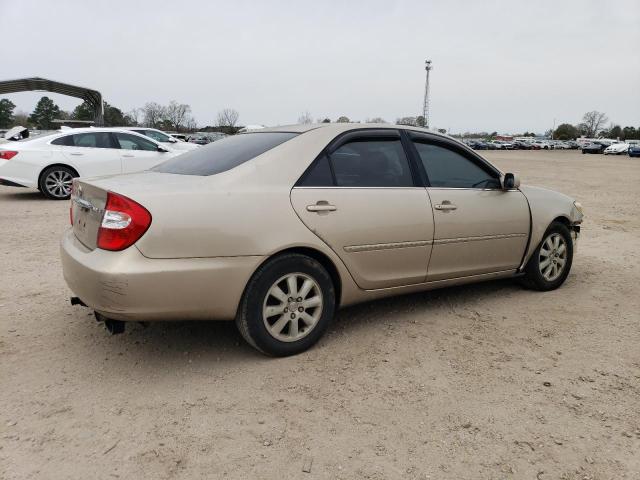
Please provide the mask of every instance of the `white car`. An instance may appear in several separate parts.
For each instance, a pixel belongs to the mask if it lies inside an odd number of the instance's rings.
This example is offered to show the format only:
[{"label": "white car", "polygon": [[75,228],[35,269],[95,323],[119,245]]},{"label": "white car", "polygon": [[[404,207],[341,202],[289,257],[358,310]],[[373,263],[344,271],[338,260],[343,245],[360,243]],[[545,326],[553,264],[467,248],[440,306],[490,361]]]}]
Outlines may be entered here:
[{"label": "white car", "polygon": [[540,149],[546,150],[550,150],[553,149],[553,145],[549,142],[544,140],[536,140],[531,143],[536,146]]},{"label": "white car", "polygon": [[72,179],[76,177],[90,177],[143,171],[184,152],[170,148],[138,133],[110,128],[84,128],[66,130],[33,139],[7,143],[0,145],[0,185],[21,187],[38,188],[47,198],[61,200],[70,198]]},{"label": "white car", "polygon": [[126,130],[135,132],[148,137],[157,142],[165,144],[175,150],[187,151],[199,148],[199,145],[182,141],[157,129],[144,127],[116,127],[115,130]]},{"label": "white car", "polygon": [[604,153],[606,155],[611,154],[618,155],[622,155],[627,153],[629,148],[629,144],[625,143],[615,143],[605,148]]}]

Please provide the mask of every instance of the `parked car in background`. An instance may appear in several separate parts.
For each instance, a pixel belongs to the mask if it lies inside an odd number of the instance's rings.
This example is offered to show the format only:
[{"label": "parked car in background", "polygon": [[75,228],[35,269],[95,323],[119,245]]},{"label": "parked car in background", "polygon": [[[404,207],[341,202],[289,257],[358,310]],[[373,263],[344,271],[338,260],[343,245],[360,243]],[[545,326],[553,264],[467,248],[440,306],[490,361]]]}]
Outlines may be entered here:
[{"label": "parked car in background", "polygon": [[592,143],[584,144],[582,147],[582,153],[585,154],[589,153],[592,154],[600,154],[604,152],[608,145],[603,143],[597,142],[590,142]]},{"label": "parked car in background", "polygon": [[540,149],[545,150],[549,150],[553,149],[553,147],[548,141],[544,140],[534,140],[531,145],[537,146],[539,150]]},{"label": "parked car in background", "polygon": [[198,148],[198,146],[191,143],[184,142],[172,136],[157,129],[142,127],[116,127],[117,130],[129,130],[148,137],[157,142],[165,144],[175,150],[179,150],[186,151]]},{"label": "parked car in background", "polygon": [[606,155],[612,154],[615,155],[622,155],[627,154],[627,152],[629,148],[629,144],[625,143],[615,143],[605,148],[603,152]]},{"label": "parked car in background", "polygon": [[185,134],[175,133],[169,133],[167,134],[174,138],[175,138],[178,140],[185,142],[187,142],[189,137]]},{"label": "parked car in background", "polygon": [[569,147],[571,149],[576,149],[580,148],[580,145],[575,141],[567,141],[565,142]]},{"label": "parked car in background", "polygon": [[527,142],[521,141],[514,141],[513,143],[514,149],[525,150],[531,150],[532,148],[531,144]]},{"label": "parked car in background", "polygon": [[175,150],[138,133],[110,128],[86,128],[82,129],[69,129],[45,136],[0,145],[0,184],[9,186],[38,188],[46,198],[60,200],[70,198],[72,179],[76,177],[91,177],[141,171],[152,167],[157,164],[185,152],[181,150]]},{"label": "parked car in background", "polygon": [[61,252],[64,277],[79,303],[90,306],[113,334],[123,332],[126,321],[191,320],[234,320],[247,343],[268,355],[287,356],[307,350],[321,338],[339,307],[388,296],[490,279],[519,277],[529,288],[545,291],[560,287],[570,272],[583,210],[571,197],[549,190],[520,184],[517,174],[502,172],[471,149],[449,137],[416,127],[332,123],[281,127],[233,136],[167,161],[147,172],[88,180],[74,180],[71,214],[72,227],[63,236]]},{"label": "parked car in background", "polygon": [[481,141],[470,140],[465,142],[469,147],[475,150],[487,150],[488,148],[487,144],[486,143]]},{"label": "parked car in background", "polygon": [[194,143],[200,145],[205,145],[227,137],[227,134],[220,132],[195,132],[189,139],[189,143]]},{"label": "parked car in background", "polygon": [[18,141],[26,139],[30,136],[29,130],[25,127],[17,126],[3,132],[2,136],[0,136],[0,143],[5,143]]},{"label": "parked car in background", "polygon": [[565,142],[561,141],[556,141],[553,146],[554,146],[554,149],[558,149],[565,150],[571,149],[570,145]]},{"label": "parked car in background", "polygon": [[640,157],[640,144],[633,144],[629,146],[628,151],[628,156],[633,157]]}]

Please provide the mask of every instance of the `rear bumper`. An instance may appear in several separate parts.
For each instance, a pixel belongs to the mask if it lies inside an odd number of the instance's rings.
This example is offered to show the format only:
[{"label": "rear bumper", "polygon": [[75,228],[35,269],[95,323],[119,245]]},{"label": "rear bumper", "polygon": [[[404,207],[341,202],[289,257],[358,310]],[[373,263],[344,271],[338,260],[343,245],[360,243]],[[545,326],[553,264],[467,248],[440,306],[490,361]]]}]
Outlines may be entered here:
[{"label": "rear bumper", "polygon": [[61,254],[64,278],[72,291],[88,306],[111,319],[131,321],[178,320],[229,320],[234,318],[243,292],[247,282],[264,258],[258,256],[175,259],[150,259],[143,256],[135,246],[120,252],[113,252],[97,249],[90,251],[78,241],[70,228],[64,234],[61,245]]},{"label": "rear bumper", "polygon": [[0,160],[0,185],[14,186],[36,188],[38,180],[39,170],[32,165],[17,160],[17,156],[10,160]]}]

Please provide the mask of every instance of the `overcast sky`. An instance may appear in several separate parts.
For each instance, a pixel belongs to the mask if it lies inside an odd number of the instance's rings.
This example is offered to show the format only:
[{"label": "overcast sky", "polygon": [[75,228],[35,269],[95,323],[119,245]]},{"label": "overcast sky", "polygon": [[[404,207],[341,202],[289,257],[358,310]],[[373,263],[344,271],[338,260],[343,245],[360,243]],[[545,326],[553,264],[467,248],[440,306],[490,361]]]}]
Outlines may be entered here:
[{"label": "overcast sky", "polygon": [[[150,101],[189,103],[200,126],[214,123],[217,111],[228,106],[240,111],[240,122],[270,125],[295,123],[302,112],[309,111],[314,119],[344,115],[355,121],[380,116],[388,121],[421,114],[424,86],[424,59],[432,58],[432,126],[457,131],[541,132],[560,122],[577,123],[587,110],[605,111],[613,122],[640,127],[640,1],[565,0],[561,1],[317,1],[115,1],[32,1],[0,0],[0,14],[3,43],[0,79],[40,76],[98,89],[109,103],[126,111]],[[20,93],[7,96],[22,110],[30,112],[42,93]],[[63,109],[73,109],[78,100],[49,93]]]}]

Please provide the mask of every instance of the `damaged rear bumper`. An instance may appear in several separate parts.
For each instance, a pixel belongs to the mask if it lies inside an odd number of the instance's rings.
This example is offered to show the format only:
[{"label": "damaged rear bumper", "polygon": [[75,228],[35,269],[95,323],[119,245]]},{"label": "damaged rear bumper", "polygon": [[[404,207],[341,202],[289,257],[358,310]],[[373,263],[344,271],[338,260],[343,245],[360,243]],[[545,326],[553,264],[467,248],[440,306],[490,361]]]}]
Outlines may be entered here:
[{"label": "damaged rear bumper", "polygon": [[64,278],[70,288],[80,301],[104,316],[112,319],[130,321],[177,320],[225,320],[234,318],[246,283],[264,258],[257,256],[174,259],[150,259],[143,256],[135,246],[119,252],[106,251],[100,249],[90,250],[77,240],[72,230],[68,229],[64,234],[61,245],[61,255]]}]

